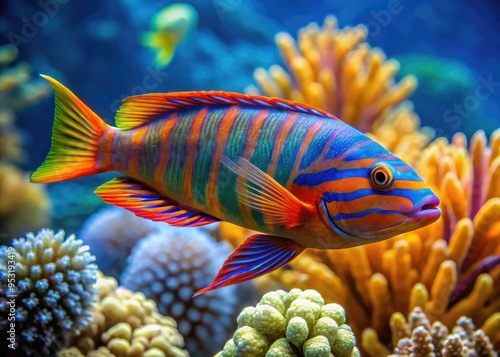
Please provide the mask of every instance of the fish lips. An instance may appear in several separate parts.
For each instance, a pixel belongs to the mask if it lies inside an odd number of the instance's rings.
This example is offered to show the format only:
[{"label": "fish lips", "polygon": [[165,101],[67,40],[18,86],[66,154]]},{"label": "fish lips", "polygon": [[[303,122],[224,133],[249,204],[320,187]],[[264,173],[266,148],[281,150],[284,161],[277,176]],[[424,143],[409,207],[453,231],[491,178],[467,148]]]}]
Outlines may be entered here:
[{"label": "fish lips", "polygon": [[414,211],[408,215],[407,223],[418,223],[419,226],[427,225],[434,222],[441,217],[441,210],[437,207],[440,203],[440,199],[435,195],[431,195],[426,197],[416,205]]}]

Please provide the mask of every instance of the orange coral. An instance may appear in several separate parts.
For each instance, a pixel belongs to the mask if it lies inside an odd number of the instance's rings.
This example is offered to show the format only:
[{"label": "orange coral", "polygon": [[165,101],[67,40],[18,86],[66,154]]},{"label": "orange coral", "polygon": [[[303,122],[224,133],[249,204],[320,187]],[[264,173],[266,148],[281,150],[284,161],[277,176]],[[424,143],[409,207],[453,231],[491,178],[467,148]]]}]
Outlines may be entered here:
[{"label": "orange coral", "polygon": [[324,109],[336,115],[349,124],[364,132],[372,131],[374,137],[389,149],[410,162],[415,160],[418,152],[427,144],[432,134],[429,129],[419,130],[419,119],[413,110],[412,104],[406,100],[413,92],[417,85],[415,77],[407,76],[397,83],[394,78],[400,67],[396,60],[388,59],[380,49],[372,48],[366,43],[367,29],[362,25],[340,29],[334,16],[328,16],[321,29],[316,23],[312,23],[299,31],[297,43],[288,33],[279,33],[275,39],[287,70],[275,64],[267,71],[261,68],[255,71],[255,78],[259,88],[251,86],[246,92],[257,93],[299,101]]}]

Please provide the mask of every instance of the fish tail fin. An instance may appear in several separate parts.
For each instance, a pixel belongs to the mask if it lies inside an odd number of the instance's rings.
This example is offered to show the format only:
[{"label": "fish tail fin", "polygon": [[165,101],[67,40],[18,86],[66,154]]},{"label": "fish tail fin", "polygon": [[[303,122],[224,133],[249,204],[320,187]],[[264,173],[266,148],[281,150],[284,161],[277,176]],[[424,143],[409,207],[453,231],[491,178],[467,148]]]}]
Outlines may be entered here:
[{"label": "fish tail fin", "polygon": [[55,92],[55,110],[51,148],[45,160],[40,167],[33,172],[30,178],[31,182],[38,183],[46,183],[64,181],[105,171],[96,167],[97,162],[96,157],[99,146],[99,139],[110,127],[74,94],[62,84],[49,76],[41,75],[45,79],[49,81]]}]

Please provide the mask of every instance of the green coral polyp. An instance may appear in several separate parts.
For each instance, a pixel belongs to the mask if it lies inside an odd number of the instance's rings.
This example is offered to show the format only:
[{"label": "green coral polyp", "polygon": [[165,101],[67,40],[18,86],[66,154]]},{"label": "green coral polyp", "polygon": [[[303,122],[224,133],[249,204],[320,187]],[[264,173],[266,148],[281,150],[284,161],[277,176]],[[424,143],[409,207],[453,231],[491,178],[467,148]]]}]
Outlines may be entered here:
[{"label": "green coral polyp", "polygon": [[359,351],[356,346],[356,340],[353,332],[346,322],[344,309],[338,304],[324,304],[324,300],[318,292],[311,290],[292,289],[289,293],[279,290],[265,294],[256,307],[245,307],[237,318],[238,328],[231,339],[225,345],[223,351],[219,352],[215,357],[287,357],[322,357],[341,357],[360,356]]}]

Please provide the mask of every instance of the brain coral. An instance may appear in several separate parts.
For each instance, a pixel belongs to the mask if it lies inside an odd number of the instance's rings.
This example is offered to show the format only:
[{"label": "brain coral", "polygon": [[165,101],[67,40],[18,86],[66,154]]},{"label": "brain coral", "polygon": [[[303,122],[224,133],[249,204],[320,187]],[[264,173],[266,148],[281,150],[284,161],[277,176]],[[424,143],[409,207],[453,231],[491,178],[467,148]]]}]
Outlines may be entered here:
[{"label": "brain coral", "polygon": [[136,293],[122,287],[118,287],[115,279],[103,276],[99,272],[99,277],[95,286],[98,292],[96,304],[91,311],[92,317],[90,324],[70,341],[69,347],[59,351],[58,357],[138,357],[143,356],[148,357],[186,357],[190,355],[183,348],[184,342],[182,337],[176,329],[176,323],[173,319],[159,314],[155,303],[147,298],[141,293]]},{"label": "brain coral", "polygon": [[171,316],[177,321],[179,332],[185,337],[186,347],[192,356],[203,356],[220,348],[228,337],[232,328],[232,318],[235,310],[236,300],[236,286],[228,287],[193,298],[193,294],[210,283],[230,251],[225,243],[218,243],[213,240],[206,231],[195,228],[169,228],[153,233],[139,242],[130,256],[127,267],[121,278],[121,282],[123,286],[135,291],[141,291],[149,298],[156,302],[160,313]]},{"label": "brain coral", "polygon": [[231,339],[225,345],[223,351],[219,352],[215,357],[249,356],[255,357],[262,356],[270,357],[319,356],[359,356],[354,334],[346,322],[344,309],[338,304],[324,304],[324,300],[318,292],[311,290],[292,289],[288,294],[282,290],[275,291],[265,294],[257,305],[243,309],[238,318],[238,328]]},{"label": "brain coral", "polygon": [[106,207],[89,217],[84,223],[78,236],[90,247],[92,252],[96,257],[96,262],[102,272],[106,275],[118,279],[125,268],[127,259],[137,242],[149,234],[165,226],[167,224],[150,221],[136,216],[132,213],[124,209],[113,207]]},{"label": "brain coral", "polygon": [[[71,235],[66,238],[62,230],[55,234],[50,230],[44,228],[36,235],[28,233],[25,238],[13,239],[12,247],[0,246],[0,310],[5,317],[11,309],[9,295],[14,295],[13,300],[15,304],[16,339],[17,349],[31,356],[41,351],[45,354],[50,354],[67,344],[71,335],[86,327],[91,319],[89,310],[95,303],[94,295],[96,291],[93,286],[96,281],[97,268],[94,263],[95,257],[90,254],[88,247]],[[8,328],[8,320],[2,319],[0,325],[3,337]],[[8,280],[15,272],[15,287],[8,286]],[[14,268],[9,262],[15,261]]]}]

